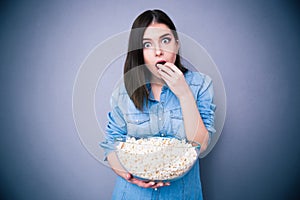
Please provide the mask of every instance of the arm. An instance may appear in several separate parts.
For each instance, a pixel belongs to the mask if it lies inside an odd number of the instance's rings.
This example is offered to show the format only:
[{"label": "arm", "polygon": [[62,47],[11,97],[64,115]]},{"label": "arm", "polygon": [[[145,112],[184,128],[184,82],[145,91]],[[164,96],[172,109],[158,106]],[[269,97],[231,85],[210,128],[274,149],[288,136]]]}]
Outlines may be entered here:
[{"label": "arm", "polygon": [[156,183],[152,181],[146,182],[148,181],[143,181],[136,178],[135,178],[122,167],[119,161],[115,152],[113,152],[108,155],[108,160],[110,165],[116,174],[120,176],[129,182],[137,185],[141,187],[148,188],[152,188],[154,189],[159,187],[171,185],[167,181],[166,183],[160,182]]},{"label": "arm", "polygon": [[200,152],[201,152],[205,151],[208,145],[209,138],[209,134],[204,124],[197,107],[196,102],[192,93],[189,88],[186,92],[179,97],[180,104],[181,106],[184,123],[185,130],[186,134],[188,140],[195,141],[201,144],[201,148]]},{"label": "arm", "polygon": [[183,117],[184,121],[184,125],[187,138],[189,140],[195,141],[201,144],[201,152],[205,151],[209,143],[210,139],[210,133],[214,132],[213,123],[214,125],[214,105],[212,104],[213,92],[212,83],[210,79],[206,76],[200,91],[195,100],[192,92],[189,87],[185,80],[184,75],[174,64],[170,63],[166,63],[165,65],[159,65],[162,78],[168,85],[172,91],[178,98],[180,102]]},{"label": "arm", "polygon": [[116,138],[125,137],[127,134],[126,122],[123,116],[122,112],[117,105],[117,99],[119,98],[117,93],[114,93],[111,99],[111,102],[112,110],[108,115],[108,124],[106,128],[106,140],[100,144],[105,150],[105,160],[107,160],[109,164],[115,173],[129,182],[137,185],[141,187],[149,188],[157,188],[162,186],[169,185],[169,183],[161,183],[163,182],[156,183],[152,181],[148,182],[143,181],[135,178],[123,168],[117,157],[117,156],[114,150],[115,146],[114,143]]},{"label": "arm", "polygon": [[110,152],[112,153],[108,154],[107,158],[110,165],[114,172],[118,175],[125,179],[128,179],[128,174],[129,174],[121,165],[119,161],[115,152]]}]

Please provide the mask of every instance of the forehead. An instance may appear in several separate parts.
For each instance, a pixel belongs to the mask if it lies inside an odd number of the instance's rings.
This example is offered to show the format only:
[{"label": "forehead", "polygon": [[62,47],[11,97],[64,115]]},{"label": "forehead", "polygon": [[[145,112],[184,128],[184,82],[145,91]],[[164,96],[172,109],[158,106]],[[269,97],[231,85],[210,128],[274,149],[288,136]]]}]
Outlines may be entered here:
[{"label": "forehead", "polygon": [[154,24],[150,24],[146,29],[144,33],[144,34],[143,38],[147,38],[154,39],[158,38],[163,35],[168,34],[169,34],[173,35],[172,31],[169,29],[167,25],[159,23],[152,23]]}]

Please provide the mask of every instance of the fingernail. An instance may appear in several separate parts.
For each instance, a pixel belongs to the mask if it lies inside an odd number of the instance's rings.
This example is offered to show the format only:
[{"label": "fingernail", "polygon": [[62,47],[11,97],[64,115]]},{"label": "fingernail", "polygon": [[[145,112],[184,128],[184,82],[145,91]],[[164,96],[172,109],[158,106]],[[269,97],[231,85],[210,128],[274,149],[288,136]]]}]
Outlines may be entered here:
[{"label": "fingernail", "polygon": [[166,183],[167,186],[170,186],[170,183]]},{"label": "fingernail", "polygon": [[152,186],[155,185],[155,182],[150,182],[150,183]]}]

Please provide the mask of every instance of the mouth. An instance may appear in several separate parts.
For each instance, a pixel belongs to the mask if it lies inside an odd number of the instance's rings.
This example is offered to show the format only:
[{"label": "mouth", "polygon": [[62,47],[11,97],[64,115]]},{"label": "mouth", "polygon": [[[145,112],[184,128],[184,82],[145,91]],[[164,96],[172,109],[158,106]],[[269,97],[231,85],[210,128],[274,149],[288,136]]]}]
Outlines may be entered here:
[{"label": "mouth", "polygon": [[166,62],[167,61],[158,61],[155,66],[158,68],[158,66],[156,65],[160,64],[164,65]]}]

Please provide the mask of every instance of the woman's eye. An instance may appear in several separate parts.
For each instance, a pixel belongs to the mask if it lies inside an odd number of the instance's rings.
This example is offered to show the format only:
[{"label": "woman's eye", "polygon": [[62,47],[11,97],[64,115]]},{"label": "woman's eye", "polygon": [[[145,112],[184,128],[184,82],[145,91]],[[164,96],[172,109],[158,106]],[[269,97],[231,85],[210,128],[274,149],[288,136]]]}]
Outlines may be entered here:
[{"label": "woman's eye", "polygon": [[169,38],[163,38],[162,41],[163,44],[167,44],[172,40]]},{"label": "woman's eye", "polygon": [[151,47],[151,43],[149,42],[147,42],[143,44],[144,49],[145,48],[147,48]]}]

